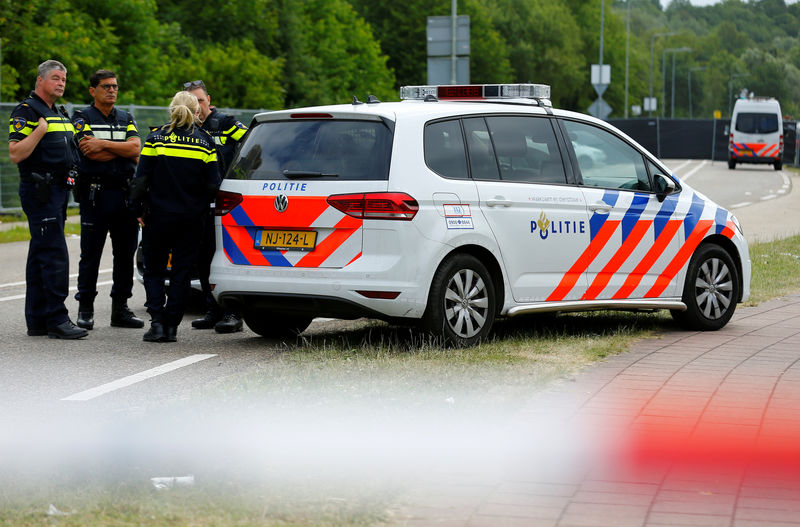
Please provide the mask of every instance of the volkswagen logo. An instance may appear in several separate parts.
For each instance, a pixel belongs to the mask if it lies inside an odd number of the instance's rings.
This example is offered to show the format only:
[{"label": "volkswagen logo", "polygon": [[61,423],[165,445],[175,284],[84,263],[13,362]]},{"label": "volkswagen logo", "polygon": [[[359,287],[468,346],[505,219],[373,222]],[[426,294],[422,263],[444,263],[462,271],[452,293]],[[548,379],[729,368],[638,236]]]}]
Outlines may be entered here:
[{"label": "volkswagen logo", "polygon": [[274,202],[274,206],[277,212],[281,213],[285,211],[288,207],[288,199],[286,195],[280,194],[276,196]]}]

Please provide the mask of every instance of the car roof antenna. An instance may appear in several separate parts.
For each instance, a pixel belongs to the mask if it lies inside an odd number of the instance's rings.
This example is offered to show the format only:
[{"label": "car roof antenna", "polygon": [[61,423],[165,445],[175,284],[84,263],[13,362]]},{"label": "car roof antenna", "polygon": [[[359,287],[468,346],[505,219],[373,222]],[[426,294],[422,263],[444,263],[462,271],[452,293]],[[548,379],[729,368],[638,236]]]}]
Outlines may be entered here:
[{"label": "car roof antenna", "polygon": [[369,94],[366,103],[369,104],[379,103],[381,102],[376,96]]},{"label": "car roof antenna", "polygon": [[364,104],[364,103],[358,100],[356,95],[353,95],[352,103],[353,105],[357,105]]}]

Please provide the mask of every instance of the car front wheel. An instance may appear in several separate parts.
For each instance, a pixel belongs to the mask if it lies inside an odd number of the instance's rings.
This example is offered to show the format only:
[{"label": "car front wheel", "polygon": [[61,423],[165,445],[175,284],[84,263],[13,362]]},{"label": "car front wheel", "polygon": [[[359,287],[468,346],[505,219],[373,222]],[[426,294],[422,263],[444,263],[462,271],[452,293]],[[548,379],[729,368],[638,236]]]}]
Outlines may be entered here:
[{"label": "car front wheel", "polygon": [[682,325],[688,329],[701,330],[716,330],[721,328],[732,318],[739,296],[739,282],[736,268],[730,255],[723,249],[716,245],[710,244],[699,247],[691,260],[687,272],[682,298],[687,307],[686,311],[672,311],[673,317]]},{"label": "car front wheel", "polygon": [[423,319],[423,324],[426,329],[442,337],[447,344],[461,347],[475,344],[488,335],[492,327],[496,311],[496,296],[493,282],[486,267],[475,257],[465,254],[457,254],[443,262],[434,276],[426,309]]},{"label": "car front wheel", "polygon": [[266,338],[288,338],[295,337],[304,331],[311,323],[313,317],[301,316],[284,315],[258,310],[247,310],[243,315],[244,321],[250,330],[259,335]]}]

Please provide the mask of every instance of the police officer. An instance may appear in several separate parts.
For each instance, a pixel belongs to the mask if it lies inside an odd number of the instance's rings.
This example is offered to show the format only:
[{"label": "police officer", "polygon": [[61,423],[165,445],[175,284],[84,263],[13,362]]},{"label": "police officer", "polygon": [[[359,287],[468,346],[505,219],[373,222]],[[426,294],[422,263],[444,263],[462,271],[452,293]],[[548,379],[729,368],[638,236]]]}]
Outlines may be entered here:
[{"label": "police officer", "polygon": [[31,237],[26,267],[26,290],[25,313],[28,335],[64,339],[78,339],[86,336],[89,332],[74,325],[70,319],[64,302],[68,294],[68,252],[64,235],[64,224],[69,191],[68,186],[74,179],[73,169],[79,158],[73,139],[74,129],[64,109],[55,107],[55,101],[64,95],[67,71],[63,64],[54,60],[47,60],[39,65],[35,88],[28,98],[16,107],[11,114],[9,138],[10,160],[18,165],[20,176],[19,193],[23,210],[27,216]]},{"label": "police officer", "polygon": [[111,327],[142,328],[145,322],[134,315],[127,305],[127,299],[132,296],[134,256],[138,239],[138,222],[126,204],[129,181],[134,174],[141,144],[135,121],[131,115],[115,106],[119,88],[116,73],[100,69],[89,78],[89,92],[94,101],[90,106],[74,112],[72,120],[81,154],[80,177],[78,181],[78,195],[81,217],[81,256],[79,264],[78,289],[75,297],[79,302],[78,326],[90,330],[94,325],[94,303],[99,268],[106,237],[110,233],[113,252]]},{"label": "police officer", "polygon": [[[236,148],[243,138],[247,130],[243,124],[232,116],[220,112],[211,105],[211,98],[202,80],[184,83],[184,89],[197,97],[200,108],[199,116],[203,129],[211,135],[215,142],[220,171],[223,176],[232,162]],[[209,329],[213,327],[218,333],[229,333],[243,330],[242,319],[232,311],[222,309],[214,299],[209,284],[210,265],[215,251],[215,230],[213,208],[210,207],[204,230],[198,269],[202,289],[206,298],[207,312],[203,318],[192,321],[192,326],[197,329]]]},{"label": "police officer", "polygon": [[[182,318],[190,288],[190,273],[197,254],[205,217],[208,213],[208,204],[221,184],[213,139],[198,126],[199,105],[196,96],[182,90],[175,95],[170,105],[170,122],[150,133],[145,142],[135,176],[131,183],[131,199],[143,227],[142,244],[144,263],[144,283],[147,297],[146,306],[151,318],[151,326],[142,339],[149,342],[173,342],[177,340],[177,328]],[[165,283],[171,253],[170,283],[168,296]]]}]

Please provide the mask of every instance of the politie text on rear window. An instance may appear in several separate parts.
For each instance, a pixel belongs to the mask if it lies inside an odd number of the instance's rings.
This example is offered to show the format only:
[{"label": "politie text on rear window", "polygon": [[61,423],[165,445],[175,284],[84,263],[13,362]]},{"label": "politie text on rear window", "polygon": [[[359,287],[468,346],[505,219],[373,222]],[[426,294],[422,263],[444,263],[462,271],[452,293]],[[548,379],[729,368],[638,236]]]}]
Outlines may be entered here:
[{"label": "politie text on rear window", "polygon": [[373,121],[337,120],[315,120],[272,121],[259,124],[253,127],[227,174],[228,179],[262,180],[315,178],[329,180],[387,180],[391,153],[392,133],[384,123]]}]

